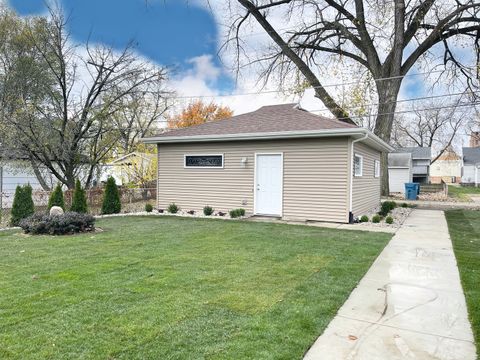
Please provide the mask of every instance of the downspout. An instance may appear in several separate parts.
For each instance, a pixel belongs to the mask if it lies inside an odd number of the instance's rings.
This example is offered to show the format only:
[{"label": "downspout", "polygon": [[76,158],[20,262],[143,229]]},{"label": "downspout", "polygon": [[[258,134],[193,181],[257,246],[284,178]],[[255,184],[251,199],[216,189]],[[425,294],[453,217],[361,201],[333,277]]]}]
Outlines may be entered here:
[{"label": "downspout", "polygon": [[351,142],[351,167],[350,172],[351,170],[351,175],[349,187],[349,223],[353,223],[354,222],[353,213],[353,189],[354,167],[354,144],[357,142],[363,141],[367,139],[368,137],[368,133],[366,133],[363,137],[356,139]]},{"label": "downspout", "polygon": [[475,180],[474,178],[475,186],[476,187],[478,187],[478,167],[480,166],[480,162],[476,163],[475,162],[474,169],[474,174]]}]

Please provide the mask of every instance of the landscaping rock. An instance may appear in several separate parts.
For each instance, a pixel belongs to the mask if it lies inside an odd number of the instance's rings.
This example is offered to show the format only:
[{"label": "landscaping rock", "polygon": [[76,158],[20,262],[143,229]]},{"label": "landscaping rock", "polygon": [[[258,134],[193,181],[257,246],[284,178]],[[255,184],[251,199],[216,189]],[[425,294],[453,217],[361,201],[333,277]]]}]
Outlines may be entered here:
[{"label": "landscaping rock", "polygon": [[50,209],[50,213],[49,211],[50,216],[62,215],[64,214],[64,210],[60,207],[58,206],[54,206]]}]

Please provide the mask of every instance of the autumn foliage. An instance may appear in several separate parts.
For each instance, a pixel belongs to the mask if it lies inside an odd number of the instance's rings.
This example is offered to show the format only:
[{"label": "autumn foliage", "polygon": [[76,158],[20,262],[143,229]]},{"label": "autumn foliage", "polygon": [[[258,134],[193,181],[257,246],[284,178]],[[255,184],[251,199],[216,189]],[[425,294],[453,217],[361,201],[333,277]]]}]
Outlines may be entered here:
[{"label": "autumn foliage", "polygon": [[168,124],[168,128],[182,128],[201,124],[212,121],[220,120],[233,116],[233,111],[227,106],[221,106],[212,102],[207,104],[199,100],[190,104],[178,114],[171,116],[167,118]]}]

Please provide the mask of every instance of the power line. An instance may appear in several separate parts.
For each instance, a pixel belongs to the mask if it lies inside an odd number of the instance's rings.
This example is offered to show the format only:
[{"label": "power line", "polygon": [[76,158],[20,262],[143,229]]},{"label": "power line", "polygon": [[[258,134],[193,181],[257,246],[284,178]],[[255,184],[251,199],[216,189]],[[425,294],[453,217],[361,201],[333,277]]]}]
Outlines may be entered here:
[{"label": "power line", "polygon": [[[422,100],[436,99],[441,98],[453,96],[457,96],[480,93],[480,90],[471,92],[468,93],[462,92],[450,94],[435,95],[422,97],[411,98],[394,101],[378,103],[374,103],[363,105],[354,106],[348,107],[347,105],[347,110],[350,109],[373,106],[377,106],[395,103],[401,103]],[[316,112],[323,111],[327,110],[328,112],[330,110],[326,107],[322,109],[311,110],[309,111],[314,111]]]},{"label": "power line", "polygon": [[[475,102],[460,104],[449,105],[443,106],[434,107],[430,107],[419,109],[407,110],[391,112],[386,113],[374,114],[372,114],[378,117],[379,116],[390,115],[402,114],[406,113],[424,111],[433,110],[437,110],[451,108],[464,107],[471,106],[480,105],[480,100],[479,102]],[[354,116],[337,118],[335,119],[341,120],[345,120],[355,118],[362,118],[368,116],[366,115],[356,115],[358,116]],[[311,110],[314,111],[318,111],[316,110]]]},{"label": "power line", "polygon": [[[289,90],[281,89],[283,90],[270,90],[251,92],[232,94],[205,95],[183,95],[177,96],[167,97],[167,99],[184,99],[207,98],[230,97],[243,96],[256,95],[276,93],[288,92]],[[373,79],[375,82],[388,80],[399,79],[407,77],[419,76],[424,75],[428,75],[436,73],[441,73],[450,71],[454,71],[451,68],[446,70],[435,70],[417,73],[388,77]],[[346,86],[349,85],[354,85],[359,83],[359,80],[350,82],[328,84],[321,86],[311,86],[304,89],[308,89],[325,88]],[[474,69],[474,67],[464,67],[470,69]]]},{"label": "power line", "polygon": [[[480,102],[473,102],[461,104],[438,107],[432,107],[420,109],[404,110],[396,111],[392,113],[378,114],[371,114],[377,116],[382,115],[406,113],[413,112],[430,110],[448,108],[471,106],[480,105]],[[444,98],[454,96],[464,95],[466,93],[460,92],[462,93],[448,94],[421,97],[405,99],[397,101],[397,103],[401,102],[405,102],[422,100]],[[384,103],[374,103],[365,105],[365,107],[372,106],[377,106],[381,105],[390,104],[394,102],[386,102]],[[365,117],[370,115],[355,115],[350,117],[340,118],[336,119],[361,118]],[[329,108],[323,108],[321,109],[307,110],[311,112],[329,111]],[[159,119],[157,122],[166,123],[170,120],[163,120]],[[480,90],[471,93],[480,93]],[[358,108],[363,106],[357,106],[352,108]]]}]

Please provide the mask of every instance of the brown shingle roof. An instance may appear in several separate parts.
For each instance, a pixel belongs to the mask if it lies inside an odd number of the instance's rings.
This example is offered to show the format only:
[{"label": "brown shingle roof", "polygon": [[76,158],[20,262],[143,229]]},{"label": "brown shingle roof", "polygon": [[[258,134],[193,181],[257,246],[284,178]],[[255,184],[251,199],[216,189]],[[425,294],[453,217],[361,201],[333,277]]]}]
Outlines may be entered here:
[{"label": "brown shingle roof", "polygon": [[321,130],[347,128],[357,128],[357,126],[337,120],[313,114],[302,109],[298,108],[296,104],[284,104],[280,105],[265,106],[255,111],[218,121],[209,122],[203,124],[180,129],[176,129],[156,135],[155,137],[168,137],[173,136],[177,137],[186,136],[217,135],[257,133],[272,133],[277,132]]}]

